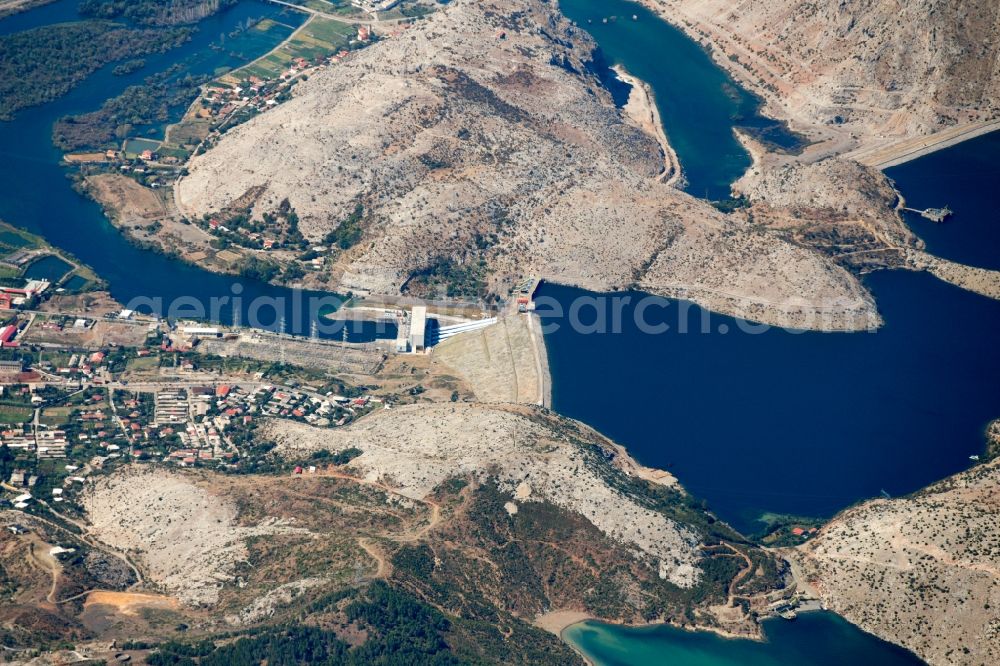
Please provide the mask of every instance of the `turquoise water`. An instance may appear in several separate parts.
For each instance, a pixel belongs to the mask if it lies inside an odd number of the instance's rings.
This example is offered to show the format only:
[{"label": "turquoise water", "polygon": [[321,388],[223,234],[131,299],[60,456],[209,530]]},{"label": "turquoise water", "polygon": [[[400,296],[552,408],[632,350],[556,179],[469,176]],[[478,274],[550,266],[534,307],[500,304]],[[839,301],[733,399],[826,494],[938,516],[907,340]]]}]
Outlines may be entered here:
[{"label": "turquoise water", "polygon": [[32,279],[40,279],[55,283],[64,276],[71,270],[72,266],[61,258],[53,255],[49,255],[32,262],[25,271],[25,277]]},{"label": "turquoise water", "polygon": [[[302,14],[256,0],[246,0],[199,23],[191,42],[167,53],[146,56],[146,67],[130,75],[113,76],[114,62],[103,68],[61,99],[20,112],[13,122],[0,123],[0,219],[44,236],[56,246],[67,250],[97,271],[109,283],[112,296],[141,310],[186,317],[203,315],[225,323],[254,321],[263,328],[308,335],[316,322],[319,336],[341,338],[341,324],[329,324],[316,318],[318,307],[310,307],[310,302],[338,303],[337,295],[275,287],[258,281],[215,274],[133,246],[109,223],[96,203],[74,191],[61,163],[61,153],[51,145],[52,124],[61,116],[91,111],[130,85],[139,84],[150,75],[178,63],[195,75],[235,67],[265,53],[279,42],[287,31],[247,31],[235,37],[228,37],[250,19],[270,17],[292,26],[304,20]],[[76,18],[76,0],[63,0],[0,21],[0,34]],[[371,321],[350,325],[350,340],[368,340],[378,335],[395,336],[391,326],[380,333]]]},{"label": "turquoise water", "polygon": [[966,264],[998,270],[1000,266],[1000,209],[996,204],[995,192],[1000,180],[1000,130],[887,170],[885,174],[895,181],[904,194],[908,207],[920,209],[949,206],[955,214],[943,223],[935,223],[916,214],[904,211],[904,215],[914,232],[923,238],[929,251],[936,255]]},{"label": "turquoise water", "polygon": [[727,639],[708,632],[691,632],[667,626],[632,628],[593,622],[580,623],[569,628],[563,633],[563,638],[599,666],[844,666],[911,666],[924,663],[909,652],[862,631],[832,613],[811,612],[802,614],[794,621],[768,620],[763,625],[767,641],[761,642],[738,639]]},{"label": "turquoise water", "polygon": [[[967,466],[968,455],[981,451],[983,425],[999,413],[995,377],[1000,376],[1000,355],[994,340],[1000,317],[998,304],[943,284],[928,275],[877,274],[868,278],[887,320],[886,328],[874,334],[746,333],[731,319],[710,314],[707,333],[648,335],[626,327],[622,333],[581,334],[567,328],[547,334],[556,410],[589,423],[621,442],[642,461],[669,469],[723,517],[748,532],[762,511],[824,515],[881,491],[905,493]],[[210,48],[249,17],[275,16],[281,9],[249,0],[202,23],[191,43],[167,54],[149,56],[142,72],[115,78],[107,66],[61,100],[27,111],[0,127],[0,218],[41,234],[81,258],[110,282],[112,294],[125,303],[138,296],[207,298],[233,295],[238,284],[244,304],[257,296],[286,300],[271,327],[284,317],[286,331],[309,333],[309,319],[294,310],[295,291],[218,275],[130,246],[104,218],[96,204],[72,191],[50,139],[52,123],[61,115],[91,111],[126,87],[179,61],[195,73],[238,65],[274,45],[259,34],[227,41],[225,48]],[[683,164],[692,194],[721,199],[749,160],[731,134],[732,125],[753,126],[776,144],[794,144],[776,125],[756,116],[756,99],[735,87],[698,46],[638,6],[618,0],[561,0],[564,10],[599,38],[607,60],[620,63],[653,86],[666,128]],[[574,628],[566,636],[602,664],[908,664],[914,659],[827,614],[808,614],[793,623],[768,623],[766,645],[668,629]],[[1,33],[75,18],[75,0],[64,1],[0,21]],[[926,205],[948,204],[972,218],[977,205],[986,211],[989,188],[969,192],[939,191]],[[919,202],[921,168],[892,173],[911,202]],[[545,285],[541,293],[567,305],[584,291]],[[972,153],[996,165],[1000,156],[986,141]],[[660,309],[663,322],[678,323],[678,303]],[[704,313],[693,308],[681,317],[700,325]],[[628,19],[602,24],[599,19],[614,12]],[[957,157],[956,174],[968,163]],[[969,237],[956,240],[957,253]],[[225,310],[217,319],[231,321]],[[990,236],[976,236],[986,246]]]},{"label": "turquoise water", "polygon": [[800,139],[778,123],[759,114],[760,100],[739,86],[712,61],[708,53],[685,35],[639,4],[626,0],[558,0],[563,13],[595,38],[608,65],[622,64],[628,72],[645,81],[652,87],[665,131],[680,161],[687,184],[685,189],[695,196],[716,200],[730,197],[730,184],[740,176],[750,164],[750,157],[735,138],[733,127],[742,128],[778,148],[795,150],[800,146]]}]

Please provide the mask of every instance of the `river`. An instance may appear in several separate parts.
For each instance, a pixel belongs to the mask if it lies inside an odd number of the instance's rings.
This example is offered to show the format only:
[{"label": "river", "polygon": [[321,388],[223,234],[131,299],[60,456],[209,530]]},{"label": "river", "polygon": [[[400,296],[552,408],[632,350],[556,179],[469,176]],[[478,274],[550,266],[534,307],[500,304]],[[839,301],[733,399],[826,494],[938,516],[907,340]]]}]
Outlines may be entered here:
[{"label": "river", "polygon": [[[22,111],[12,122],[0,124],[0,219],[45,236],[53,245],[67,250],[94,269],[109,283],[112,296],[124,304],[160,299],[147,307],[168,314],[172,305],[177,316],[211,315],[222,323],[255,322],[263,328],[307,336],[315,330],[322,337],[342,338],[342,322],[328,323],[318,313],[332,309],[342,299],[332,294],[283,288],[256,281],[217,274],[132,245],[109,223],[96,203],[74,191],[51,139],[52,124],[63,115],[92,111],[130,85],[140,84],[146,77],[180,62],[191,74],[210,73],[237,66],[266,53],[303,20],[303,15],[268,3],[246,0],[200,22],[191,41],[166,53],[145,56],[146,67],[126,76],[113,76],[114,62],[99,70],[65,96],[53,102]],[[76,19],[77,0],[60,1],[0,20],[0,34]],[[394,327],[359,321],[347,325],[350,341],[363,341],[383,336],[394,337]],[[289,25],[287,31],[247,31],[235,37],[229,37],[242,23],[267,16]],[[175,121],[183,110],[177,109]]]},{"label": "river", "polygon": [[[555,410],[588,423],[622,443],[644,463],[669,469],[691,490],[736,527],[752,532],[765,512],[824,515],[881,492],[903,494],[970,465],[968,456],[982,450],[984,425],[1000,414],[995,383],[1000,367],[994,334],[1000,324],[1000,304],[957,289],[924,274],[884,273],[867,277],[887,323],[876,333],[842,334],[742,331],[738,322],[675,303],[648,313],[673,328],[660,336],[641,333],[634,325],[635,302],[625,306],[622,333],[582,334],[566,326],[546,333]],[[129,245],[93,202],[74,192],[50,140],[52,123],[62,115],[93,110],[127,86],[182,60],[195,73],[234,66],[270,49],[274,43],[228,41],[223,50],[208,47],[248,18],[279,15],[280,8],[249,0],[206,20],[190,43],[166,54],[148,56],[144,70],[118,78],[106,66],[62,99],[21,113],[0,127],[0,218],[42,235],[96,269],[119,301],[153,295],[170,301],[184,296],[200,303],[242,291],[241,322],[251,299],[267,296],[285,302],[270,324],[293,333],[309,333],[310,318],[294,311],[295,291],[208,272]],[[564,12],[595,35],[609,64],[618,63],[652,85],[663,121],[693,194],[720,200],[750,160],[731,133],[734,126],[748,127],[775,144],[794,149],[797,139],[758,114],[759,100],[733,84],[700,47],[641,7],[621,0],[559,0]],[[827,613],[808,613],[791,623],[767,622],[768,643],[735,641],[663,627],[632,629],[587,623],[567,629],[566,638],[599,664],[679,663],[697,666],[739,664],[912,664],[916,659]],[[930,230],[912,222],[932,247],[957,258],[979,256],[985,266],[996,253],[996,227],[980,226],[974,210],[987,210],[988,187],[966,186],[965,169],[1000,164],[1000,144],[995,136],[964,144],[891,171],[912,205],[950,205],[956,212],[954,223]],[[0,34],[75,18],[76,0],[64,0],[0,21]],[[566,305],[586,292],[545,284],[539,294]],[[681,320],[697,331],[707,318],[705,333],[678,333]],[[943,163],[951,170],[951,178],[940,177]],[[970,235],[985,248],[969,248]],[[925,189],[928,178],[940,189]]]}]

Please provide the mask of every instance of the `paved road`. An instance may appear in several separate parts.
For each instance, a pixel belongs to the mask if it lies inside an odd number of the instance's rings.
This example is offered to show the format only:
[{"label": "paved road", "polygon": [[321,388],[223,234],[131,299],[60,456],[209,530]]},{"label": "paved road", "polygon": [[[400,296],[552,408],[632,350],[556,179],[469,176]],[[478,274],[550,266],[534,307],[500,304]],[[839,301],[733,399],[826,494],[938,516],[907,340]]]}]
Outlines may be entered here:
[{"label": "paved road", "polygon": [[843,157],[856,160],[868,166],[884,169],[904,163],[996,130],[1000,130],[1000,119],[966,124],[947,128],[928,136],[918,137],[892,142],[876,147],[866,147],[847,153]]}]

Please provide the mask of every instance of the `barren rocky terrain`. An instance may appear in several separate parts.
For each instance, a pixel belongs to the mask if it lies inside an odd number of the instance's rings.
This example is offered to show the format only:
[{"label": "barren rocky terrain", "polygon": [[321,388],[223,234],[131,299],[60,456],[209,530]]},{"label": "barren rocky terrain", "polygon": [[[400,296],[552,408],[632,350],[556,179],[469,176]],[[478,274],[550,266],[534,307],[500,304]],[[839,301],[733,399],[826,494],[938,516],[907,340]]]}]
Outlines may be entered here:
[{"label": "barren rocky terrain", "polygon": [[947,260],[919,251],[910,251],[905,254],[909,266],[918,270],[925,270],[933,274],[940,279],[951,283],[964,289],[995,299],[1000,299],[1000,271],[992,270],[961,264]]},{"label": "barren rocky terrain", "polygon": [[151,579],[187,605],[210,605],[218,601],[219,586],[232,579],[235,565],[247,557],[246,538],[302,531],[272,522],[252,527],[236,526],[237,507],[197,483],[195,478],[162,472],[138,466],[119,474],[101,479],[85,494],[83,502],[96,537],[125,551],[138,551]]},{"label": "barren rocky terrain", "polygon": [[995,461],[947,479],[906,498],[869,501],[838,516],[810,542],[789,554],[800,566],[809,585],[836,611],[866,630],[908,648],[932,664],[988,664],[1000,661],[1000,536],[996,528],[1000,513],[1000,465]]},{"label": "barren rocky terrain", "polygon": [[293,100],[228,132],[213,149],[191,161],[190,174],[177,184],[176,199],[185,215],[196,217],[252,200],[253,215],[261,216],[287,197],[300,216],[303,234],[316,241],[335,228],[359,202],[365,208],[363,239],[340,256],[328,286],[392,294],[445,257],[461,268],[485,261],[490,290],[501,295],[517,277],[527,274],[603,291],[633,285],[664,295],[683,295],[713,309],[778,324],[807,325],[818,313],[831,329],[862,329],[877,321],[874,304],[854,277],[820,254],[716,209],[661,182],[666,157],[655,139],[619,111],[587,65],[594,46],[586,33],[565,21],[551,4],[537,0],[487,1],[458,0],[394,39],[384,40],[297,86]]},{"label": "barren rocky terrain", "polygon": [[[761,612],[787,581],[783,564],[710,516],[668,473],[640,467],[620,447],[583,425],[526,404],[422,403],[383,409],[350,426],[332,431],[283,420],[269,420],[254,432],[255,443],[273,447],[274,463],[304,473],[231,474],[136,463],[97,478],[84,493],[83,536],[72,543],[86,552],[79,562],[67,560],[61,571],[16,566],[17,554],[35,534],[7,538],[0,555],[20,605],[8,621],[20,644],[38,643],[43,622],[92,642],[76,649],[103,655],[111,638],[196,640],[234,631],[268,632],[285,622],[319,628],[356,649],[380,639],[377,621],[352,617],[347,605],[386,592],[398,603],[430,606],[451,619],[432,626],[452,654],[480,663],[577,663],[570,649],[530,623],[556,609],[623,622],[664,621],[759,637],[750,610]],[[63,528],[34,520],[31,527],[54,543]],[[120,571],[109,577],[106,565],[80,565],[102,554]],[[44,598],[75,602],[50,608]]]},{"label": "barren rocky terrain", "polygon": [[[544,500],[583,516],[610,537],[635,549],[638,555],[653,562],[661,576],[682,587],[690,587],[699,579],[697,534],[611,488],[588,463],[586,452],[573,444],[558,428],[571,431],[583,428],[573,422],[522,409],[460,403],[435,405],[410,405],[384,411],[347,428],[332,431],[281,420],[271,421],[264,437],[274,439],[282,453],[324,450],[337,451],[355,447],[364,452],[348,464],[369,480],[390,484],[400,492],[415,499],[424,499],[446,479],[457,474],[494,475],[499,481],[501,490],[510,490],[521,502]],[[609,455],[622,455],[608,446]]]},{"label": "barren rocky terrain", "polygon": [[766,99],[768,112],[818,136],[837,136],[835,151],[928,133],[950,125],[996,118],[1000,107],[1000,5],[990,0],[883,2],[868,0],[774,0],[766,3],[735,0],[641,0],[695,38],[712,46],[718,62]]},{"label": "barren rocky terrain", "polygon": [[923,242],[911,230],[896,210],[900,199],[888,178],[878,170],[848,160],[830,159],[812,163],[788,162],[765,150],[749,137],[741,136],[742,141],[754,158],[754,165],[732,186],[751,204],[746,211],[754,223],[781,235],[792,243],[814,249],[854,272],[906,266],[906,252],[923,248]]}]

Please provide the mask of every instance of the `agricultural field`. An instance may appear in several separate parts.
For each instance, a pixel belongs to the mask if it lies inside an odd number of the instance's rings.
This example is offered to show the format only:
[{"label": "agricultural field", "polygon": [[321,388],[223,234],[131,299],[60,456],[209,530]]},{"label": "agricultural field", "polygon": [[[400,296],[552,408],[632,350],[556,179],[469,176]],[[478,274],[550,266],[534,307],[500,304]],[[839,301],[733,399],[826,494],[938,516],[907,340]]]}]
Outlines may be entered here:
[{"label": "agricultural field", "polygon": [[293,3],[311,9],[328,14],[338,15],[347,18],[365,18],[369,16],[366,12],[355,6],[348,0],[292,0]]},{"label": "agricultural field", "polygon": [[33,411],[30,407],[4,404],[0,404],[0,423],[4,424],[13,425],[20,424],[31,420],[33,416]]},{"label": "agricultural field", "polygon": [[56,427],[66,424],[70,421],[70,417],[76,406],[66,405],[61,406],[49,407],[44,408],[39,417],[39,421],[43,426]]},{"label": "agricultural field", "polygon": [[[350,42],[357,34],[356,26],[331,19],[313,17],[305,24],[288,40],[265,56],[252,63],[230,73],[220,79],[221,83],[234,85],[253,75],[265,80],[277,79],[298,57],[311,61],[328,56],[348,47]],[[270,29],[266,21],[258,25],[256,29]]]},{"label": "agricultural field", "polygon": [[379,20],[384,21],[396,20],[410,18],[410,19],[417,18],[433,13],[436,9],[433,5],[417,2],[402,2],[395,7],[387,11],[379,12],[378,15]]}]

